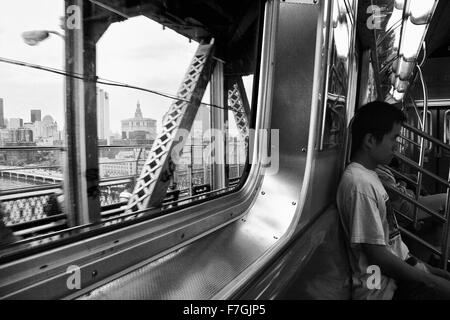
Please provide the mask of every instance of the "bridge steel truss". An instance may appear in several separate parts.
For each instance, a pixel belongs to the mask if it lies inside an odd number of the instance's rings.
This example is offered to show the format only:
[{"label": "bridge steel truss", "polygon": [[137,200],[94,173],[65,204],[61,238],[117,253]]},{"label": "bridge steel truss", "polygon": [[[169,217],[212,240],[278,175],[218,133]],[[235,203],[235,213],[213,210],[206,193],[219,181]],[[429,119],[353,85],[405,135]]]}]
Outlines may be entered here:
[{"label": "bridge steel truss", "polygon": [[226,83],[228,91],[228,105],[229,109],[233,112],[234,118],[241,136],[245,142],[246,151],[248,146],[249,132],[249,122],[250,108],[242,78],[237,76],[227,77]]},{"label": "bridge steel truss", "polygon": [[134,212],[161,205],[162,201],[166,194],[175,167],[171,157],[173,149],[182,150],[188,137],[183,135],[186,131],[190,131],[200,105],[201,101],[214,69],[213,50],[214,45],[213,41],[209,44],[200,44],[195,54],[177,94],[178,99],[170,107],[167,114],[164,118],[163,129],[154,142],[148,158],[145,163],[128,203],[126,210],[128,212]]}]

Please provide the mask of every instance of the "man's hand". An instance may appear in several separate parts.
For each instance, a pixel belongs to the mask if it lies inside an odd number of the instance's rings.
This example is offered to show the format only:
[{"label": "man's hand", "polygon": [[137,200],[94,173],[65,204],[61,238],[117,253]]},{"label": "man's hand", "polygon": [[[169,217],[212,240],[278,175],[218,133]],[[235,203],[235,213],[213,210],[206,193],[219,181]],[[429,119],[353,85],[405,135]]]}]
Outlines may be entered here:
[{"label": "man's hand", "polygon": [[427,268],[430,272],[431,273],[442,278],[447,279],[445,280],[450,280],[450,273],[442,269],[430,266],[431,265],[426,265]]},{"label": "man's hand", "polygon": [[[450,283],[448,275],[442,270],[440,271],[436,268],[430,266],[426,266],[429,270],[429,272],[424,271],[410,265],[393,254],[384,246],[376,245],[363,244],[362,248],[368,259],[369,264],[378,265],[382,273],[402,283],[409,284],[409,285],[421,287],[428,292],[430,297],[435,297],[441,299],[450,299]],[[435,271],[438,275],[434,275]]]}]

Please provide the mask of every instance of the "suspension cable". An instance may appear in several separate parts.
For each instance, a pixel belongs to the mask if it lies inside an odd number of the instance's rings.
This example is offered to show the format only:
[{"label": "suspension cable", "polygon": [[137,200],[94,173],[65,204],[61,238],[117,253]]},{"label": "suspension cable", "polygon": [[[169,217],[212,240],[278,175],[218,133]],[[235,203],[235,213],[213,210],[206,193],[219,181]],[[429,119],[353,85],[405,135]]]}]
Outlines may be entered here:
[{"label": "suspension cable", "polygon": [[[112,80],[101,78],[96,76],[94,77],[87,77],[79,73],[74,73],[76,72],[69,73],[65,71],[58,69],[30,63],[0,57],[0,62],[15,65],[26,67],[39,70],[61,75],[89,82],[93,81],[96,83],[105,85],[125,88],[137,90],[161,96],[169,99],[186,102],[190,103],[190,100],[185,99],[166,93],[155,90],[149,89]],[[203,103],[202,101],[201,106],[207,106],[223,110],[229,110],[229,107],[221,107],[217,105],[209,103]]]}]

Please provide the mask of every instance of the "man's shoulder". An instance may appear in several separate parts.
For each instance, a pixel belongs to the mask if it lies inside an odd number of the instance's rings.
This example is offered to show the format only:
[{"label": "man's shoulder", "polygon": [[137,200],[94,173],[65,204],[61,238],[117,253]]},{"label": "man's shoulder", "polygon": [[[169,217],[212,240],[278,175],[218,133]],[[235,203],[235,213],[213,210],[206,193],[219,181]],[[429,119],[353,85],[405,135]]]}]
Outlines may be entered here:
[{"label": "man's shoulder", "polygon": [[374,178],[376,178],[375,172],[364,168],[360,165],[355,163],[350,163],[347,167],[344,172],[342,179],[343,180],[348,182],[352,182],[358,184],[364,184],[373,182]]},{"label": "man's shoulder", "polygon": [[342,177],[340,185],[340,189],[344,189],[347,191],[353,191],[365,194],[373,194],[374,190],[379,188],[380,186],[379,180],[375,172],[364,168],[360,165],[353,163],[346,168]]}]

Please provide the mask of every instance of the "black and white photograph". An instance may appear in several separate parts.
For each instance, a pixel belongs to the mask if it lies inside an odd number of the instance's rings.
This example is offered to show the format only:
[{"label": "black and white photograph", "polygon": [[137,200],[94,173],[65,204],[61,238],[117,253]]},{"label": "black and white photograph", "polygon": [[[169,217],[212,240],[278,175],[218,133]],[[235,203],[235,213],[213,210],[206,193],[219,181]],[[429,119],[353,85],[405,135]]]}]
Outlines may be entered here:
[{"label": "black and white photograph", "polygon": [[282,311],[293,314],[307,301],[394,300],[450,300],[450,4],[444,0],[0,0],[0,300],[130,300],[151,301],[162,316],[179,319],[276,319]]}]

